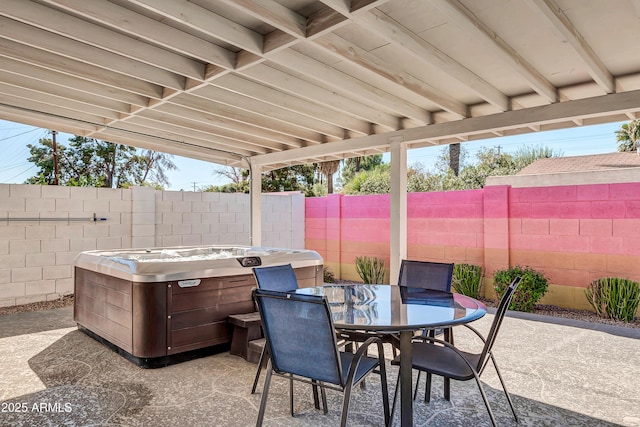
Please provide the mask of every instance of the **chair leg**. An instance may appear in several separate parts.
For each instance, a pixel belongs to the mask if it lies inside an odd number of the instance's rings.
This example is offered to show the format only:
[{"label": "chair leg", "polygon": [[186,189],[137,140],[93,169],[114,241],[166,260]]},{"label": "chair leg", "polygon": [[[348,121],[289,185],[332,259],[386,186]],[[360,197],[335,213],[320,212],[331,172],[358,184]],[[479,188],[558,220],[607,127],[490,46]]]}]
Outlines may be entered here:
[{"label": "chair leg", "polygon": [[450,401],[450,379],[448,378],[444,378],[444,396],[445,400]]},{"label": "chair leg", "polygon": [[[362,390],[366,389],[366,379],[363,379],[360,383],[360,387]],[[358,347],[357,343],[356,344],[355,349],[357,352]],[[368,348],[365,355],[366,356],[368,356]]]},{"label": "chair leg", "polygon": [[[417,397],[417,394],[422,371],[418,371],[417,379],[414,391],[413,400],[415,401]],[[427,386],[426,384],[425,387]]]},{"label": "chair leg", "polygon": [[497,427],[496,421],[485,392],[480,380],[477,374],[474,371],[474,376],[481,394],[482,398],[484,402],[493,426],[493,427]]},{"label": "chair leg", "polygon": [[519,422],[519,420],[516,412],[511,398],[510,395],[507,390],[504,382],[498,367],[493,356],[493,354],[490,354],[491,359],[495,368],[497,374],[500,381],[506,397],[510,406],[516,422]]},{"label": "chair leg", "polygon": [[289,385],[290,393],[290,408],[291,416],[294,417],[294,388],[293,383],[292,374],[290,374]]},{"label": "chair leg", "polygon": [[[430,373],[426,373],[425,393],[424,400],[425,404],[430,402],[431,388],[432,378],[432,374]],[[445,379],[445,391],[446,389],[446,380],[448,379]],[[446,390],[445,392],[445,397],[446,395]]]},{"label": "chair leg", "polygon": [[341,418],[340,427],[345,427],[347,422],[349,405],[350,405],[350,397],[352,388],[352,384],[347,384],[343,392],[344,393],[343,397],[343,401],[341,414]]},{"label": "chair leg", "polygon": [[326,395],[326,391],[324,387],[320,387],[321,396],[322,400],[323,408],[323,413],[326,415],[328,412],[328,407]]},{"label": "chair leg", "polygon": [[320,388],[320,394],[322,394],[322,396],[324,407],[323,406],[325,414],[327,413],[327,399],[326,395],[323,394],[324,388],[319,385],[319,381],[313,380],[311,380],[312,384],[311,389],[312,387],[313,393],[313,405],[316,409],[320,409],[320,398],[318,394],[318,388]]},{"label": "chair leg", "polygon": [[256,427],[262,426],[264,416],[265,412],[267,399],[271,380],[272,376],[272,372],[270,368],[267,372],[267,374],[263,388],[260,406],[257,420]]},{"label": "chair leg", "polygon": [[391,426],[391,420],[389,404],[388,387],[387,375],[386,371],[386,367],[383,360],[380,367],[381,386],[381,390],[383,398],[384,411],[385,421],[385,426]]},{"label": "chair leg", "polygon": [[389,422],[387,426],[390,427],[392,423],[395,411],[395,410],[400,382],[400,378],[398,374],[398,377],[395,388],[394,393],[393,401],[391,410]]},{"label": "chair leg", "polygon": [[265,347],[263,347],[259,361],[251,392],[251,395],[255,393],[261,372],[266,366],[269,358],[267,347],[265,342]]},{"label": "chair leg", "polygon": [[[446,342],[450,343],[452,345],[454,344],[453,329],[451,328],[447,328],[443,330],[444,337]],[[444,378],[444,396],[447,401],[450,401],[450,379],[448,378]]]},{"label": "chair leg", "polygon": [[318,386],[316,380],[312,380],[312,391],[315,409],[320,409],[320,403],[318,391]]}]

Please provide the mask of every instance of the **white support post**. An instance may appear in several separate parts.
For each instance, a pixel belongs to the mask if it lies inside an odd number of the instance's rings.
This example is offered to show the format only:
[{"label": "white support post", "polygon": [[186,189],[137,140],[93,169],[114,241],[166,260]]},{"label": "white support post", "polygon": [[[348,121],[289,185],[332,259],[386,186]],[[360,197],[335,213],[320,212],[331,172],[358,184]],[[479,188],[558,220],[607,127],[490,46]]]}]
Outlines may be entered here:
[{"label": "white support post", "polygon": [[391,160],[390,228],[390,283],[396,283],[398,278],[401,260],[406,258],[407,254],[407,146],[399,139],[392,141],[390,146]]},{"label": "white support post", "polygon": [[262,166],[251,161],[250,180],[250,204],[251,216],[250,220],[251,224],[251,246],[261,246],[261,233],[262,229],[261,224],[262,213],[261,204],[261,195],[262,191],[261,180]]}]

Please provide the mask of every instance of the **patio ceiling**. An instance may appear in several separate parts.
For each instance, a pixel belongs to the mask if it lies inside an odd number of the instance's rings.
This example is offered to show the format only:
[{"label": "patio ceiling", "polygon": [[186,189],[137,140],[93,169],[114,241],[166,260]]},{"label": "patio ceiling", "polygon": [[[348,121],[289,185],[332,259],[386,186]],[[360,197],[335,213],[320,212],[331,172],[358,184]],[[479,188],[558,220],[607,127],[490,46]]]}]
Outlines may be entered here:
[{"label": "patio ceiling", "polygon": [[631,119],[640,117],[640,0],[351,0],[122,0],[100,1],[72,0],[2,0],[0,15],[0,119],[246,168],[245,157],[266,170],[291,164],[327,160],[388,151],[392,142],[401,142],[411,148],[528,132]]}]

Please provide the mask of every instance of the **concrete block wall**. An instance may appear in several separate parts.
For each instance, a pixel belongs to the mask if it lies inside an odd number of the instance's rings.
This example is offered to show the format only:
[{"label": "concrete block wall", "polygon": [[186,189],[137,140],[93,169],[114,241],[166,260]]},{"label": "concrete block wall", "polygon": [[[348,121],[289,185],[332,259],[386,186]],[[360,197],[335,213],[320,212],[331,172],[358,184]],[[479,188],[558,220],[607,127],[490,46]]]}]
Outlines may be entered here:
[{"label": "concrete block wall", "polygon": [[[10,306],[55,299],[63,295],[73,293],[73,260],[79,251],[128,247],[131,243],[131,190],[44,186],[12,184],[0,184],[0,306]],[[106,221],[93,221],[94,213],[97,218],[106,218]]]},{"label": "concrete block wall", "polygon": [[[157,191],[140,187],[139,192],[145,192],[142,198],[155,197],[155,203],[146,205],[149,210],[137,213],[147,218],[154,217],[155,225],[154,242],[148,241],[146,230],[142,230],[139,236],[134,235],[134,242],[142,244],[136,247],[161,246],[183,246],[221,244],[238,245],[251,245],[250,214],[250,199],[248,195],[235,193],[210,193],[171,191]],[[305,211],[304,196],[300,193],[262,194],[262,246],[293,248],[304,248],[304,219]],[[137,214],[134,210],[134,221]]]},{"label": "concrete block wall", "polygon": [[[63,295],[73,293],[73,261],[80,251],[149,247],[207,245],[215,244],[250,245],[250,197],[244,194],[208,193],[173,191],[160,191],[149,188],[116,189],[0,184],[0,307],[56,299]],[[299,193],[273,194],[264,194],[262,198],[262,246],[297,248],[305,248],[305,197]],[[93,221],[93,214],[106,221]]]},{"label": "concrete block wall", "polygon": [[[603,277],[622,277],[640,282],[640,181],[633,182],[604,184],[598,183],[534,186],[491,185],[479,190],[419,193],[408,194],[408,215],[407,258],[417,260],[476,264],[483,267],[485,275],[485,296],[492,296],[492,277],[495,271],[518,265],[531,267],[543,272],[549,280],[550,288],[541,303],[580,309],[590,309],[584,293],[586,287],[595,279]],[[325,198],[307,198],[306,248],[318,251],[337,278],[360,281],[355,269],[355,256],[373,256],[384,260],[389,265],[389,195],[351,196],[330,195]],[[519,177],[514,177],[514,182],[523,183]]]}]

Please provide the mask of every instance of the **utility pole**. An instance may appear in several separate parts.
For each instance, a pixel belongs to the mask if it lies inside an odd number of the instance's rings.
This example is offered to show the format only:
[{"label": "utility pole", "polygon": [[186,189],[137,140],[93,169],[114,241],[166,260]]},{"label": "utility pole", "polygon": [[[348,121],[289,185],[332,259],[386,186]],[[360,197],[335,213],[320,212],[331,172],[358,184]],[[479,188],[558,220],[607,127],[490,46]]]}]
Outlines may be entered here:
[{"label": "utility pole", "polygon": [[193,191],[196,192],[196,186],[197,182],[192,182],[193,186]]},{"label": "utility pole", "polygon": [[56,139],[57,131],[53,130],[51,131],[52,135],[52,144],[53,152],[54,174],[54,178],[53,183],[54,185],[58,185],[58,165],[57,150],[57,146]]}]

